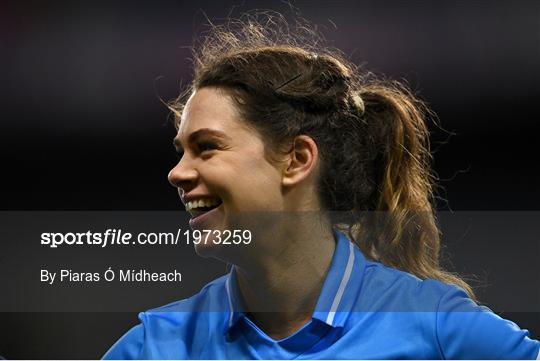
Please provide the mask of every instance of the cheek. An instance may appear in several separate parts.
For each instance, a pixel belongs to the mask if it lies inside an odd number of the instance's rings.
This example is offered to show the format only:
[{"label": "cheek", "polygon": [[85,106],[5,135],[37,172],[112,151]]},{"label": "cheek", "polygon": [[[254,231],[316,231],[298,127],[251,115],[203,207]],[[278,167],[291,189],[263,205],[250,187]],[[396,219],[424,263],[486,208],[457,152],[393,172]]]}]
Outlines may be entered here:
[{"label": "cheek", "polygon": [[274,203],[280,196],[281,183],[278,171],[264,159],[254,157],[245,161],[242,168],[244,169],[241,181],[238,182],[240,194],[259,205],[263,206],[270,203]]},{"label": "cheek", "polygon": [[239,207],[243,209],[256,208],[273,208],[280,199],[281,182],[279,170],[273,165],[268,162],[264,156],[262,149],[258,147],[245,149],[241,152],[225,154],[211,162],[209,162],[205,165],[203,182],[207,183],[211,191],[218,193],[222,198],[226,202],[233,208]]}]

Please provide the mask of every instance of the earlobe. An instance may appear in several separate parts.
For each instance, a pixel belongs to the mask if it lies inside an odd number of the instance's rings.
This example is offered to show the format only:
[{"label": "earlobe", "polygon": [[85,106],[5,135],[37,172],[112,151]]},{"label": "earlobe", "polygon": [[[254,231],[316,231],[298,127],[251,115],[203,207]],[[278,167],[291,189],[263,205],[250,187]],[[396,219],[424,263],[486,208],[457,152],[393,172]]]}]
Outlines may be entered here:
[{"label": "earlobe", "polygon": [[306,135],[296,136],[294,140],[292,149],[289,155],[286,169],[284,170],[282,184],[285,186],[291,186],[301,182],[314,173],[318,160],[318,149],[314,140],[310,137]]}]

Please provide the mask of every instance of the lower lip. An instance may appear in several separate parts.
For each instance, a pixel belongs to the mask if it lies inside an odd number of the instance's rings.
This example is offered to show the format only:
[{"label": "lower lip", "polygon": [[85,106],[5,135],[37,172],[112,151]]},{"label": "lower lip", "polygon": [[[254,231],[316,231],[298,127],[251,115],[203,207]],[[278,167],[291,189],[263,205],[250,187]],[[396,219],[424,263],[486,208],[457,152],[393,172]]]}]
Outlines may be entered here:
[{"label": "lower lip", "polygon": [[210,217],[214,214],[218,212],[221,207],[221,205],[212,210],[193,218],[189,219],[189,224],[192,229],[200,229],[202,224],[203,223]]}]

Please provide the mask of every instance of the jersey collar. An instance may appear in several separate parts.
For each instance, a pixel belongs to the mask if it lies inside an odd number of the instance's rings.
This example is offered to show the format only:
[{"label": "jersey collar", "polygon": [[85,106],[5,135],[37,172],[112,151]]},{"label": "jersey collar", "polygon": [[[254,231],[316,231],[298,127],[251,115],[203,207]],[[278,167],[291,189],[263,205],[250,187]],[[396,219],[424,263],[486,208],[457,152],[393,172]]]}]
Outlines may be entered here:
[{"label": "jersey collar", "polygon": [[[340,231],[334,230],[334,237],[336,241],[335,251],[312,317],[332,327],[342,327],[357,301],[361,286],[366,261],[359,249]],[[239,288],[237,283],[235,267],[233,266],[227,277],[225,284],[228,306],[227,319],[224,325],[224,333],[228,332],[237,322],[245,316],[245,309]]]},{"label": "jersey collar", "polygon": [[343,327],[343,326],[359,295],[365,266],[365,258],[357,247],[349,240],[345,234],[340,231],[334,230],[334,234],[336,241],[336,249],[320,295],[312,317],[321,321],[333,327]]}]

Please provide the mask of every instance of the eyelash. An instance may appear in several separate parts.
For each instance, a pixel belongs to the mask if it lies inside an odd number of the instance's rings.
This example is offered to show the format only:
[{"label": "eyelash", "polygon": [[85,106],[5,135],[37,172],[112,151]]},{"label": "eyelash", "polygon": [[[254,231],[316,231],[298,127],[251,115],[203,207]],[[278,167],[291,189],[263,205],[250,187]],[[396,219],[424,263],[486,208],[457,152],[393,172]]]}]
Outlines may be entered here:
[{"label": "eyelash", "polygon": [[[218,149],[217,145],[211,142],[199,142],[201,143],[197,143],[197,147],[198,153],[202,153],[206,151],[209,151]],[[185,152],[181,150],[177,150],[175,153],[179,161],[180,160],[181,160]]]},{"label": "eyelash", "polygon": [[197,144],[197,148],[200,153],[201,153],[205,151],[213,150],[217,149],[217,145],[211,142],[201,142]]}]

